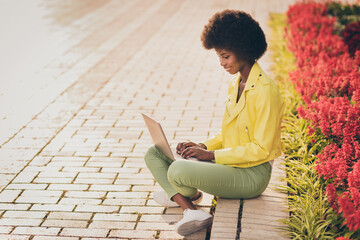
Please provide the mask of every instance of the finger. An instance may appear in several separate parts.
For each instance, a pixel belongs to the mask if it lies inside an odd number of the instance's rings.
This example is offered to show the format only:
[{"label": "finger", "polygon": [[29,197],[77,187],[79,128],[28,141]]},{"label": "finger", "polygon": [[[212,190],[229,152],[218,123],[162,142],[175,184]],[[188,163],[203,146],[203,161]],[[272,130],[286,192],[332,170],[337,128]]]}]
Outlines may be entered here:
[{"label": "finger", "polygon": [[178,151],[179,154],[184,151],[187,147],[187,143],[185,142],[184,142],[180,143],[180,145]]},{"label": "finger", "polygon": [[186,156],[190,153],[188,152],[192,149],[191,148],[187,148],[185,149],[182,151],[181,151],[180,155],[185,158],[186,158]]},{"label": "finger", "polygon": [[199,152],[194,149],[192,149],[192,150],[188,152],[187,158],[193,158],[191,157],[197,158],[199,154]]},{"label": "finger", "polygon": [[183,157],[186,158],[193,157],[197,155],[199,151],[198,150],[198,149],[192,147],[188,147],[190,148],[185,149],[182,154]]},{"label": "finger", "polygon": [[188,142],[187,144],[187,142],[184,142],[180,143],[180,145],[179,152],[183,152],[187,147]]},{"label": "finger", "polygon": [[183,143],[184,144],[182,141],[180,144],[179,142],[176,148],[177,153],[181,152],[182,148]]},{"label": "finger", "polygon": [[183,147],[186,148],[192,147],[197,144],[194,143],[192,142],[188,142],[184,144]]}]

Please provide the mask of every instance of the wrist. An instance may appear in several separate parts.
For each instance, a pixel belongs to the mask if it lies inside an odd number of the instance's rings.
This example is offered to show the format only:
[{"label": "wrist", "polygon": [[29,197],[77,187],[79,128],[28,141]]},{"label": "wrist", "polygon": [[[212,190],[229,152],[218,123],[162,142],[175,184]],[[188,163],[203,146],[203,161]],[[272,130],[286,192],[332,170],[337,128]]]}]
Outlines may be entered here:
[{"label": "wrist", "polygon": [[200,143],[197,145],[206,150],[207,150],[207,148],[205,144],[201,143]]},{"label": "wrist", "polygon": [[209,160],[215,163],[215,151],[209,151],[211,154],[211,160]]}]

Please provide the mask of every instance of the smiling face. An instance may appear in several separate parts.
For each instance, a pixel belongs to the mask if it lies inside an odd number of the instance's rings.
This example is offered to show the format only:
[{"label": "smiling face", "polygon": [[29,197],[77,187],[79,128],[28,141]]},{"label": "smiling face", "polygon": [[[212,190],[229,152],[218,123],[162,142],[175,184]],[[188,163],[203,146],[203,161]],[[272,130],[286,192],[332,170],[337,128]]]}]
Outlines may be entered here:
[{"label": "smiling face", "polygon": [[231,51],[222,49],[215,49],[216,52],[219,57],[220,64],[225,70],[231,74],[235,74],[241,70],[244,66],[246,63],[245,61],[239,60],[235,54]]}]

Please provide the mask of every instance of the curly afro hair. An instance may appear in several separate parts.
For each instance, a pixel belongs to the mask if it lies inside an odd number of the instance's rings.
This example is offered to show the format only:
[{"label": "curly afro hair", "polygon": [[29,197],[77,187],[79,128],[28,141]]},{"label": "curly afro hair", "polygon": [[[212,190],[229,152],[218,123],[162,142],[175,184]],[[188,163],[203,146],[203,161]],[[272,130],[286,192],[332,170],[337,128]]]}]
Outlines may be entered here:
[{"label": "curly afro hair", "polygon": [[207,49],[221,49],[231,51],[240,59],[247,61],[252,62],[258,59],[263,55],[267,48],[267,45],[264,33],[257,22],[248,14],[242,11],[234,10],[224,10],[213,15],[209,20],[208,24],[204,26],[201,36],[202,45]]}]

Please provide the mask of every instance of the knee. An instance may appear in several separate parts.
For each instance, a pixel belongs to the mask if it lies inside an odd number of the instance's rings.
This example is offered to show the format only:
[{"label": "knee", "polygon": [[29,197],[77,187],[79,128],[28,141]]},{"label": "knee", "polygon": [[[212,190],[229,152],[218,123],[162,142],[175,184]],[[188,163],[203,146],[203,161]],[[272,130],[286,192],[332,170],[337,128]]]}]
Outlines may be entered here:
[{"label": "knee", "polygon": [[148,166],[148,163],[152,162],[153,160],[157,159],[158,153],[159,155],[159,151],[154,145],[150,147],[147,151],[144,157],[145,162]]},{"label": "knee", "polygon": [[186,173],[188,167],[186,163],[186,161],[175,161],[171,166],[170,164],[167,174],[169,182],[178,184],[180,179],[183,178]]}]

